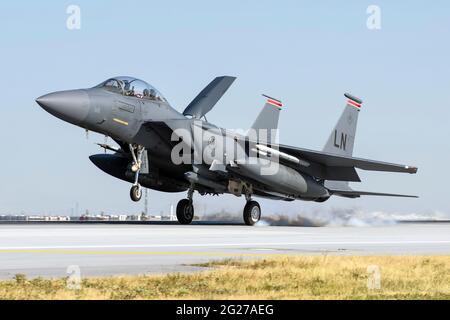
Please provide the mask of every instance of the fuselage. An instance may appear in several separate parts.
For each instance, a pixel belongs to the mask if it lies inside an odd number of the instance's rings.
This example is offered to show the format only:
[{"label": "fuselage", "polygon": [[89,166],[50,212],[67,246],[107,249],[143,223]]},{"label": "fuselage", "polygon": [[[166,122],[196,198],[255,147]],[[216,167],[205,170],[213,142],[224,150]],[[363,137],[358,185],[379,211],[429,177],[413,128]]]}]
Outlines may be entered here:
[{"label": "fuselage", "polygon": [[[266,95],[266,103],[250,129],[244,133],[225,129],[208,122],[205,116],[214,107],[236,78],[227,76],[216,78],[204,88],[186,108],[182,114],[173,108],[155,88],[143,81],[129,77],[112,78],[93,88],[56,92],[41,97],[36,100],[41,107],[56,117],[75,125],[113,138],[120,148],[100,144],[105,153],[90,156],[91,161],[100,169],[112,176],[131,183],[130,200],[137,202],[142,199],[142,186],[165,192],[176,192],[187,191],[187,198],[179,201],[176,210],[177,219],[182,224],[190,224],[194,218],[193,196],[195,191],[202,195],[217,195],[227,193],[240,197],[244,195],[246,202],[243,212],[244,223],[252,226],[261,219],[261,207],[253,196],[289,201],[300,200],[325,202],[333,195],[348,198],[370,196],[416,197],[408,195],[353,190],[348,183],[361,181],[356,169],[417,174],[417,167],[352,157],[358,117],[363,100],[346,93],[347,104],[321,152],[277,143],[280,112],[283,106],[281,101]],[[107,154],[105,150],[112,150],[114,154]]]}]

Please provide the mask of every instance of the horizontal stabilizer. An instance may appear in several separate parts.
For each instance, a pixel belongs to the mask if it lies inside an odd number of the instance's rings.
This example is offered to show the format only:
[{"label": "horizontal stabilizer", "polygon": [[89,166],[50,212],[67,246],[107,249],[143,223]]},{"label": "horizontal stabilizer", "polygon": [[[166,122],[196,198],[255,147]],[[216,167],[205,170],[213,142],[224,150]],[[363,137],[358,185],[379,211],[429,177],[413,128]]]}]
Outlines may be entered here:
[{"label": "horizontal stabilizer", "polygon": [[399,197],[414,198],[418,198],[418,196],[409,195],[395,194],[386,193],[368,192],[364,191],[344,190],[329,190],[333,195],[350,198],[357,198],[361,196],[380,196]]},{"label": "horizontal stabilizer", "polygon": [[[402,173],[417,174],[418,168],[414,166],[410,166],[401,164],[397,164],[365,159],[342,155],[333,154],[288,146],[284,145],[279,145],[278,149],[283,152],[310,162],[319,164],[326,168],[331,168],[330,172],[322,172],[319,170],[313,173],[316,176],[325,180],[358,181],[351,179],[353,174],[349,175],[349,179],[337,178],[328,174],[338,168],[355,168],[370,171],[393,172]],[[346,173],[351,173],[350,171]]]},{"label": "horizontal stabilizer", "polygon": [[186,116],[191,116],[194,118],[199,119],[206,115],[217,103],[222,97],[236,79],[235,77],[224,76],[222,77],[217,77],[204,89],[198,95],[188,106],[182,114]]}]

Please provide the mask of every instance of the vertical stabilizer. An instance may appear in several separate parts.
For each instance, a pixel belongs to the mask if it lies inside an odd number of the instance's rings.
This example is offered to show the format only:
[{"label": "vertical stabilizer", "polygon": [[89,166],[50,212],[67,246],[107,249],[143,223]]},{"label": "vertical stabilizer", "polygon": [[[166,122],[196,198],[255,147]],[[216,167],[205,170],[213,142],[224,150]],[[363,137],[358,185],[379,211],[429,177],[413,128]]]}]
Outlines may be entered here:
[{"label": "vertical stabilizer", "polygon": [[258,141],[265,143],[276,142],[276,136],[273,136],[278,129],[279,118],[281,109],[282,109],[283,105],[281,101],[271,97],[263,95],[267,99],[266,103],[258,116],[255,121],[251,129],[252,135],[256,134]]},{"label": "vertical stabilizer", "polygon": [[344,94],[347,99],[347,104],[340,118],[335,127],[332,131],[323,151],[332,154],[347,156],[352,156],[354,147],[359,111],[361,110],[362,102],[360,99],[348,94]]},{"label": "vertical stabilizer", "polygon": [[[347,103],[345,108],[340,118],[332,131],[323,151],[332,154],[347,156],[352,156],[353,154],[358,118],[362,105],[362,100],[346,93]],[[330,189],[346,190],[351,191],[351,189],[348,182],[342,181],[326,181],[324,186]]]}]

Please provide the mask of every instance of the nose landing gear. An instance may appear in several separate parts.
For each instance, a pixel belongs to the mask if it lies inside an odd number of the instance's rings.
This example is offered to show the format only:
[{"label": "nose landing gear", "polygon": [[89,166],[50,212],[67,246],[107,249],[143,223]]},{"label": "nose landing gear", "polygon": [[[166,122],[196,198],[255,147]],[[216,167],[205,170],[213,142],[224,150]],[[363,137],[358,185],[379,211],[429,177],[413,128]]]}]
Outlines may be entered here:
[{"label": "nose landing gear", "polygon": [[139,174],[141,169],[142,161],[142,156],[145,150],[146,149],[142,146],[135,146],[131,144],[129,146],[131,154],[133,159],[133,163],[131,168],[134,173],[135,173],[135,177],[133,185],[130,191],[130,197],[134,202],[138,202],[141,200],[142,196],[142,188],[139,183]]}]

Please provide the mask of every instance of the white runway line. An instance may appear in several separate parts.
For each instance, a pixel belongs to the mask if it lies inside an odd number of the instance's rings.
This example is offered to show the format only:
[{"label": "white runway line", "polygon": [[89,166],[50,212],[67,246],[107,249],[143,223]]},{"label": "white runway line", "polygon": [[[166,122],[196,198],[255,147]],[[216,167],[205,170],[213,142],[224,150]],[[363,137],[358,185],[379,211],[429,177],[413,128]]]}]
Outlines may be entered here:
[{"label": "white runway line", "polygon": [[194,247],[236,247],[259,246],[300,246],[323,245],[416,245],[418,244],[423,245],[450,244],[450,240],[444,240],[440,241],[435,241],[351,241],[332,241],[310,242],[284,242],[262,243],[231,243],[195,244],[164,244],[118,245],[86,245],[64,246],[34,246],[12,247],[0,247],[0,251],[19,250],[45,250],[74,249],[104,249],[127,248],[170,248],[187,247],[185,248]]}]

